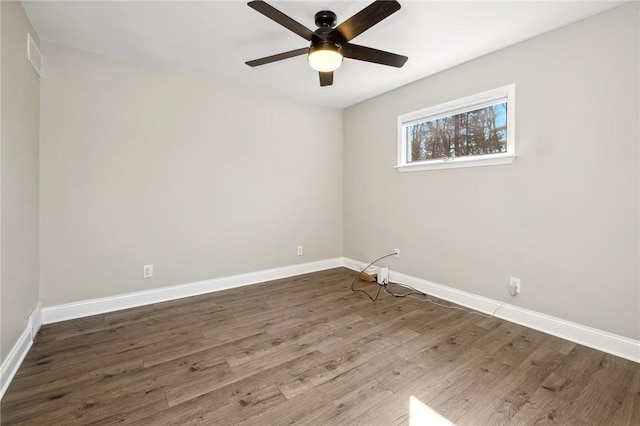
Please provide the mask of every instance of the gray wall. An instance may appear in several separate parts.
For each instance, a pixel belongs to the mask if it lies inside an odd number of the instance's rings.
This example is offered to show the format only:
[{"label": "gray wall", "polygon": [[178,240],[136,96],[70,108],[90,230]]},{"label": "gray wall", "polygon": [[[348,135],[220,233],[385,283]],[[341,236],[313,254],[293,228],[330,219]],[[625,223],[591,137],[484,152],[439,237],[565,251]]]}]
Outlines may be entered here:
[{"label": "gray wall", "polygon": [[[114,295],[341,256],[342,252],[342,111],[294,102],[251,91],[134,65],[50,44],[44,44],[45,62],[41,100],[41,296],[45,306]],[[154,279],[142,279],[143,264],[154,264]],[[296,245],[304,245],[304,257],[296,256]]]},{"label": "gray wall", "polygon": [[[522,278],[522,293],[511,303],[522,307],[634,339],[640,339],[639,219],[639,62],[638,3],[626,5],[462,65],[345,110],[344,184],[344,256],[360,260],[371,260],[398,247],[402,258],[386,261],[393,270],[497,300],[506,300],[509,275]],[[398,115],[512,83],[516,83],[516,159],[512,165],[461,169],[400,173],[394,170],[396,158],[396,119]]]},{"label": "gray wall", "polygon": [[38,230],[39,226],[38,153],[40,85],[38,76],[26,59],[27,33],[31,33],[37,42],[37,37],[20,3],[11,1],[1,1],[0,5],[1,11],[1,74],[0,83],[2,95],[1,100],[1,189],[1,254],[0,259],[1,327],[1,361],[5,359],[27,325],[29,315],[38,302],[39,252]]}]

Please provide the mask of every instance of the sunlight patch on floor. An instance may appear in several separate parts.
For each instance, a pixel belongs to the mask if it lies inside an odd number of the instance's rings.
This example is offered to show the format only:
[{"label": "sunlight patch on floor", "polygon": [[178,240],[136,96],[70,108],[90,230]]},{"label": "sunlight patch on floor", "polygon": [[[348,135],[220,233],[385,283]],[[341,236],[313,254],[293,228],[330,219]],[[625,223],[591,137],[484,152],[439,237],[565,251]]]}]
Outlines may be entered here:
[{"label": "sunlight patch on floor", "polygon": [[409,426],[455,426],[454,424],[423,403],[412,395],[410,398],[410,413]]}]

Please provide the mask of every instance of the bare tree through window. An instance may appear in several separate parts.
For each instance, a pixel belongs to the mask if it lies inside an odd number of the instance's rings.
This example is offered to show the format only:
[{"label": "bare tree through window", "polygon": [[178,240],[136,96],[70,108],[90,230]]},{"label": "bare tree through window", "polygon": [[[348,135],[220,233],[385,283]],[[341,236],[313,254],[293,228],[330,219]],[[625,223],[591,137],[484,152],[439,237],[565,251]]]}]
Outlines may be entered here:
[{"label": "bare tree through window", "polygon": [[436,119],[411,124],[405,128],[408,145],[407,156],[407,163],[427,160],[501,153],[507,152],[507,102],[501,102],[490,106]]}]

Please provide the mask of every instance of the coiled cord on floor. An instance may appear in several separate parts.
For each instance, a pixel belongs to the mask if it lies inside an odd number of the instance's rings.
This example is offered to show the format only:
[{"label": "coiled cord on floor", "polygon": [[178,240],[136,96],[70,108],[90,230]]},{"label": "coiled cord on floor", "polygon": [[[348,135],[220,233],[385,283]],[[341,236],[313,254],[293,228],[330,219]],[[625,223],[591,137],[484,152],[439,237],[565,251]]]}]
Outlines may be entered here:
[{"label": "coiled cord on floor", "polygon": [[376,259],[370,263],[358,273],[354,279],[351,284],[351,288],[352,292],[360,292],[366,294],[374,303],[378,298],[380,293],[383,285],[378,285],[378,290],[376,294],[375,298],[370,295],[365,291],[360,289],[355,289],[354,286],[357,281],[360,277],[361,274],[365,271],[372,265],[378,261],[386,258],[391,256],[395,256],[396,254],[395,252],[383,256]]},{"label": "coiled cord on floor", "polygon": [[[378,299],[382,289],[384,288],[384,293],[390,296],[400,298],[408,297],[417,300],[430,303],[444,308],[460,310],[473,315],[477,315],[486,318],[494,318],[498,310],[507,303],[514,299],[515,295],[504,301],[495,309],[491,315],[476,311],[471,310],[458,306],[445,305],[437,302],[430,299],[429,295],[414,288],[407,285],[395,283],[382,284],[378,284],[378,289],[374,298],[370,294],[363,290],[354,288],[355,283],[357,282],[361,274],[367,270],[370,266],[383,259],[396,255],[396,252],[379,257],[370,263],[357,274],[351,284],[351,288],[352,292],[360,292],[365,294],[373,303]],[[411,291],[408,293],[400,294],[392,292],[389,287],[391,284],[406,288]]]}]

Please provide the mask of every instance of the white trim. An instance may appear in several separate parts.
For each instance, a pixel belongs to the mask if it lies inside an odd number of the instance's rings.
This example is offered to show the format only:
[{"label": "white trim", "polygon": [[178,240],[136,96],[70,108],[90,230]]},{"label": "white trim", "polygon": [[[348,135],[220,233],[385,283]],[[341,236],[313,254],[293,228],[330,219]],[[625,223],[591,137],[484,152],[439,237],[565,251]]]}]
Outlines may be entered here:
[{"label": "white trim", "polygon": [[0,399],[2,399],[11,382],[27,354],[32,345],[31,334],[31,329],[28,323],[27,326],[17,341],[0,367]]},{"label": "white trim", "polygon": [[[496,317],[562,338],[589,347],[640,363],[640,341],[631,339],[526,309],[505,303],[496,313]],[[422,292],[490,315],[502,302],[487,298],[408,275],[389,270],[389,281],[410,286]],[[361,263],[344,257],[344,266],[357,271],[361,269]]]},{"label": "white trim", "polygon": [[27,48],[27,58],[36,72],[39,77],[41,76],[42,58],[42,54],[38,46],[33,39],[30,33],[28,33]]},{"label": "white trim", "polygon": [[348,258],[342,258],[342,266],[359,272],[363,270],[365,266],[367,266],[369,263],[355,261],[355,260]]},{"label": "white trim", "polygon": [[29,329],[31,330],[31,340],[34,341],[42,325],[42,303],[40,300],[33,310],[29,317],[28,322]]},{"label": "white trim", "polygon": [[417,162],[396,166],[394,167],[400,172],[407,172],[429,170],[449,169],[454,168],[477,167],[485,166],[504,165],[511,164],[514,160],[516,155],[507,153],[501,153],[478,156],[469,156],[444,159],[440,159],[421,162]]},{"label": "white trim", "polygon": [[[399,115],[397,121],[397,157],[396,170],[403,172],[484,166],[501,165],[511,164],[515,157],[515,83],[505,86],[408,113]],[[405,130],[406,126],[422,122],[429,121],[487,107],[506,100],[508,104],[506,120],[507,128],[506,152],[502,153],[456,157],[411,162],[407,159],[410,153],[408,148],[407,137]]]},{"label": "white trim", "polygon": [[120,310],[198,295],[294,276],[338,267],[342,266],[342,258],[334,258],[325,260],[271,269],[201,281],[150,290],[59,305],[43,308],[43,323],[47,324]]}]

